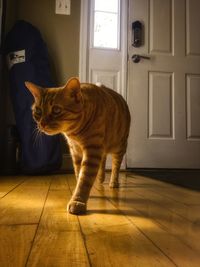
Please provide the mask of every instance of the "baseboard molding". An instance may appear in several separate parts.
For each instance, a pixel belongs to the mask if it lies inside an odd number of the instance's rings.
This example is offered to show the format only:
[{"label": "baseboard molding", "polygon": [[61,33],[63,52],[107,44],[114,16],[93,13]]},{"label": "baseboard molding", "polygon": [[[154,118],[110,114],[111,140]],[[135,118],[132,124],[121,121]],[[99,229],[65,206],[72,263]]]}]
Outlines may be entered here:
[{"label": "baseboard molding", "polygon": [[146,177],[146,178],[150,178],[161,181],[178,186],[197,191],[200,191],[200,170],[180,169],[129,169],[130,174],[134,176],[134,174],[140,175]]}]

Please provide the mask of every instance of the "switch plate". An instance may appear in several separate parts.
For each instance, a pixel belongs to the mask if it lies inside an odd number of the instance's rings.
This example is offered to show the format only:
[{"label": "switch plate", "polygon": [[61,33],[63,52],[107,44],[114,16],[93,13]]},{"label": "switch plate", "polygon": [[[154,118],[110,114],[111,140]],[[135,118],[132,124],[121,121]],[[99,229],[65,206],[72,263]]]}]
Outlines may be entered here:
[{"label": "switch plate", "polygon": [[70,15],[71,4],[71,0],[56,0],[56,4],[55,11],[56,14],[69,15]]}]

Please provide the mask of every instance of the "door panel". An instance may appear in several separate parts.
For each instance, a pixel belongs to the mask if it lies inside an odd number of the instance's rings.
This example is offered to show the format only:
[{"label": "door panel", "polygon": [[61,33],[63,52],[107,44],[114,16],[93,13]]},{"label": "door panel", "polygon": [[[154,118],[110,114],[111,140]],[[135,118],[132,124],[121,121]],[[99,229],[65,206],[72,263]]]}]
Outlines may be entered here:
[{"label": "door panel", "polygon": [[[200,38],[196,31],[199,27],[199,18],[200,2],[197,0],[190,1],[176,0],[129,0],[129,43],[128,47],[129,51],[128,74],[128,103],[130,108],[132,120],[127,156],[127,166],[141,168],[200,168],[200,125],[199,121],[200,109]],[[131,45],[132,34],[131,23],[136,20],[140,20],[143,24],[144,28],[143,39],[143,45],[137,49]],[[139,63],[133,63],[131,59],[133,54],[146,55],[150,57],[150,60],[141,59]]]},{"label": "door panel", "polygon": [[91,69],[91,79],[93,83],[97,83],[101,81],[104,84],[110,88],[116,88],[116,89],[120,87],[120,71],[104,70],[97,70],[93,69],[92,71]]},{"label": "door panel", "polygon": [[200,124],[199,120],[200,116],[200,103],[199,105],[200,99],[200,75],[187,75],[187,86],[186,90],[187,98],[187,138],[191,140],[193,140],[200,141]]},{"label": "door panel", "polygon": [[[172,30],[172,25],[173,27],[172,18],[172,1],[170,0],[151,0],[150,3],[150,35],[149,34],[150,40],[150,52],[153,53],[163,53],[172,54],[172,37],[173,39]],[[162,38],[159,37],[162,35]],[[165,34],[162,33],[164,32]]]},{"label": "door panel", "polygon": [[186,36],[187,40],[186,45],[187,43],[187,55],[199,55],[200,57],[200,35],[198,34],[197,33],[199,28],[200,22],[199,12],[200,10],[200,1],[198,0],[186,0],[186,20],[187,30],[187,34]]},{"label": "door panel", "polygon": [[173,74],[171,73],[153,72],[149,72],[149,112],[148,110],[149,116],[149,138],[173,138],[173,119],[174,115],[173,108]]}]

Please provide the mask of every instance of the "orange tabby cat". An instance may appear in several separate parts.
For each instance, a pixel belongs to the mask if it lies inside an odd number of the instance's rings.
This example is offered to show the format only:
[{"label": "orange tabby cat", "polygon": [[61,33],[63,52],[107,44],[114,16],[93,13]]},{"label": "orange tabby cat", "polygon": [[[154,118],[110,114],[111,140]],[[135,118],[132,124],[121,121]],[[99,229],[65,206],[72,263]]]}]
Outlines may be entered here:
[{"label": "orange tabby cat", "polygon": [[110,183],[110,187],[118,187],[118,181],[119,171],[123,156],[126,150],[130,124],[130,115],[128,107],[123,97],[114,91],[103,86],[97,86],[93,84],[82,83],[76,78],[71,78],[64,87],[56,88],[42,88],[30,82],[25,82],[26,86],[34,96],[35,102],[32,107],[33,112],[33,116],[38,125],[39,130],[49,135],[61,133],[65,136],[68,142],[73,161],[74,168],[77,179],[77,185],[72,197],[68,205],[68,212],[75,214],[85,213],[90,191],[96,177],[98,177],[99,181],[103,183],[105,176],[105,163],[107,154],[112,154],[112,170]]}]

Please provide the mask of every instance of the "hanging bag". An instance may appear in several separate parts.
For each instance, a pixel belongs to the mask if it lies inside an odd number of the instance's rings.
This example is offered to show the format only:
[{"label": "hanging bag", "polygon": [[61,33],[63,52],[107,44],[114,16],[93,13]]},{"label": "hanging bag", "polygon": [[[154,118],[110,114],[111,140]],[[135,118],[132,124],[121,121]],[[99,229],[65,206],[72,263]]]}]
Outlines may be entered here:
[{"label": "hanging bag", "polygon": [[38,135],[36,125],[32,117],[31,107],[33,103],[33,98],[30,92],[25,87],[24,81],[29,81],[44,87],[53,87],[54,85],[51,78],[47,48],[37,28],[25,21],[19,20],[7,35],[5,42],[5,53],[8,60],[9,72],[10,92],[16,121],[16,125],[19,133],[21,148],[20,160],[21,166],[21,170],[25,173],[35,174],[48,173],[57,170],[61,165],[61,151],[60,138],[57,134],[56,136]]}]

